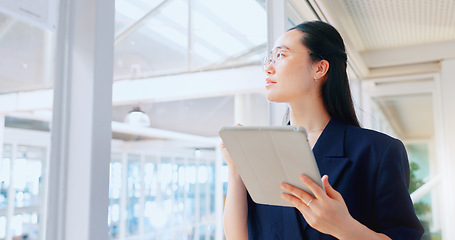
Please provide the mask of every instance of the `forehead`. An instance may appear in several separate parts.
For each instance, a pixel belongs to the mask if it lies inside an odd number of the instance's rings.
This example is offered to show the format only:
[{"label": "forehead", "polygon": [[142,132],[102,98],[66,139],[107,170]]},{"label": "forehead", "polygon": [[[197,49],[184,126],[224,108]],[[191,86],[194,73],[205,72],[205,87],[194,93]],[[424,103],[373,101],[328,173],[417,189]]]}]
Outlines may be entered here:
[{"label": "forehead", "polygon": [[293,29],[287,32],[280,36],[275,43],[274,47],[272,48],[275,49],[280,48],[289,50],[300,51],[307,50],[307,48],[302,44],[301,39],[304,33],[298,30]]}]

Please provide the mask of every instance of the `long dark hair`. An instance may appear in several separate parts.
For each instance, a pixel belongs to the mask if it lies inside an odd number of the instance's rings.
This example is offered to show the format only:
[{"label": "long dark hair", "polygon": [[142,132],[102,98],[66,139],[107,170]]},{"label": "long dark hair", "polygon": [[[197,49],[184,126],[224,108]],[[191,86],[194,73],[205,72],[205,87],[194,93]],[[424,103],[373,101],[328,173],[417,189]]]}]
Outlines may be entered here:
[{"label": "long dark hair", "polygon": [[301,41],[311,52],[310,56],[313,61],[326,60],[329,62],[329,69],[327,73],[328,77],[321,89],[324,104],[330,116],[350,125],[356,126],[360,127],[353,105],[346,68],[347,68],[347,56],[344,43],[338,31],[332,26],[324,22],[318,21],[311,21],[302,23],[288,30],[296,29],[304,33]]}]

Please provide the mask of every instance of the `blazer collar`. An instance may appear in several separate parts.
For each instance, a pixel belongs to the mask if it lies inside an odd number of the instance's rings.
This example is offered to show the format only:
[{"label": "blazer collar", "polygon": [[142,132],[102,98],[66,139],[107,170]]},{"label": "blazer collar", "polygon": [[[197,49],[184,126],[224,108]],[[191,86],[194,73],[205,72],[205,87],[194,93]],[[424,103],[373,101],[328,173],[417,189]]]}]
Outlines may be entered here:
[{"label": "blazer collar", "polygon": [[[347,125],[341,122],[336,119],[332,118],[320,136],[313,149],[313,153],[318,164],[318,166],[321,176],[325,175],[329,175],[329,184],[336,189],[346,168],[350,166],[350,159],[344,155],[344,142],[346,129]],[[308,224],[300,214],[301,223],[303,232],[307,228]]]},{"label": "blazer collar", "polygon": [[314,154],[316,159],[324,157],[344,157],[344,140],[346,128],[346,125],[334,118],[331,119],[321,134],[315,145],[313,149]]},{"label": "blazer collar", "polygon": [[345,154],[345,136],[347,125],[343,123],[336,119],[332,118],[329,122],[321,135],[318,140],[313,149],[313,153],[317,162],[318,166],[321,176],[325,175],[329,175],[329,182],[334,188],[338,185],[340,178],[347,167],[350,165],[351,161]]}]

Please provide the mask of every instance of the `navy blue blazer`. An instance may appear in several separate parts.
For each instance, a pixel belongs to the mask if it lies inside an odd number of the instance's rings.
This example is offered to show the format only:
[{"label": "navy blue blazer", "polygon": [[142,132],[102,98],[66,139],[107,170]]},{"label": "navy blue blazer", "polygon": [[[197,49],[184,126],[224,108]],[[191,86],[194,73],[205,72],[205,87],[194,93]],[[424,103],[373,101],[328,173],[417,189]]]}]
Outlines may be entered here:
[{"label": "navy blue blazer", "polygon": [[[314,147],[313,152],[318,165],[321,176],[328,175],[330,184],[343,196],[352,217],[376,232],[384,233],[392,239],[418,240],[422,237],[424,230],[415,213],[408,191],[410,175],[407,154],[403,144],[398,140],[381,133],[348,125],[332,118],[322,133]],[[248,193],[248,234],[250,240],[279,240],[316,239],[327,240],[336,238],[322,233],[310,227],[297,209],[290,207],[282,207],[258,204],[254,203]]]}]

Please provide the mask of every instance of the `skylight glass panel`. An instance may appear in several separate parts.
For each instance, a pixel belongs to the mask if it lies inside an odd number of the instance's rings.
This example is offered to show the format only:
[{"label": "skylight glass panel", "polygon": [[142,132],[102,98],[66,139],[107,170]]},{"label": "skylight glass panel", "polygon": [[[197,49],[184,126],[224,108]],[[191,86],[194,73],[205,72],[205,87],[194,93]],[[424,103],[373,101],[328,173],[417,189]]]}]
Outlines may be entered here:
[{"label": "skylight glass panel", "polygon": [[[266,26],[266,11],[254,0],[236,0],[223,2],[206,0],[196,0],[194,5],[192,33],[194,38],[195,52],[199,53],[201,47],[206,47],[217,48],[218,58],[212,58],[207,62],[197,62],[202,65],[196,66],[196,68],[206,65],[211,66],[219,64],[220,68],[224,66],[229,59],[238,57],[238,56],[248,52],[253,48],[266,42],[267,37]],[[198,44],[200,41],[205,43]],[[200,56],[197,53],[195,57]]]},{"label": "skylight glass panel", "polygon": [[150,11],[155,8],[160,4],[166,0],[149,0],[145,1],[141,0],[115,0],[116,16],[116,22],[115,31],[117,35],[120,31],[129,26],[144,16]]},{"label": "skylight glass panel", "polygon": [[[124,0],[120,0],[116,5],[117,11],[116,29],[123,29],[124,34],[116,40],[115,65],[115,79],[136,78],[152,77],[157,75],[222,68],[230,61],[247,64],[253,62],[260,62],[260,58],[250,52],[264,44],[267,38],[266,27],[266,13],[264,8],[254,0],[236,0],[225,2],[206,0],[194,0],[190,2],[185,0],[151,1],[155,4],[148,5],[142,1],[137,2]],[[129,26],[134,26],[130,32],[124,30]],[[246,61],[238,60],[245,54]]]}]

